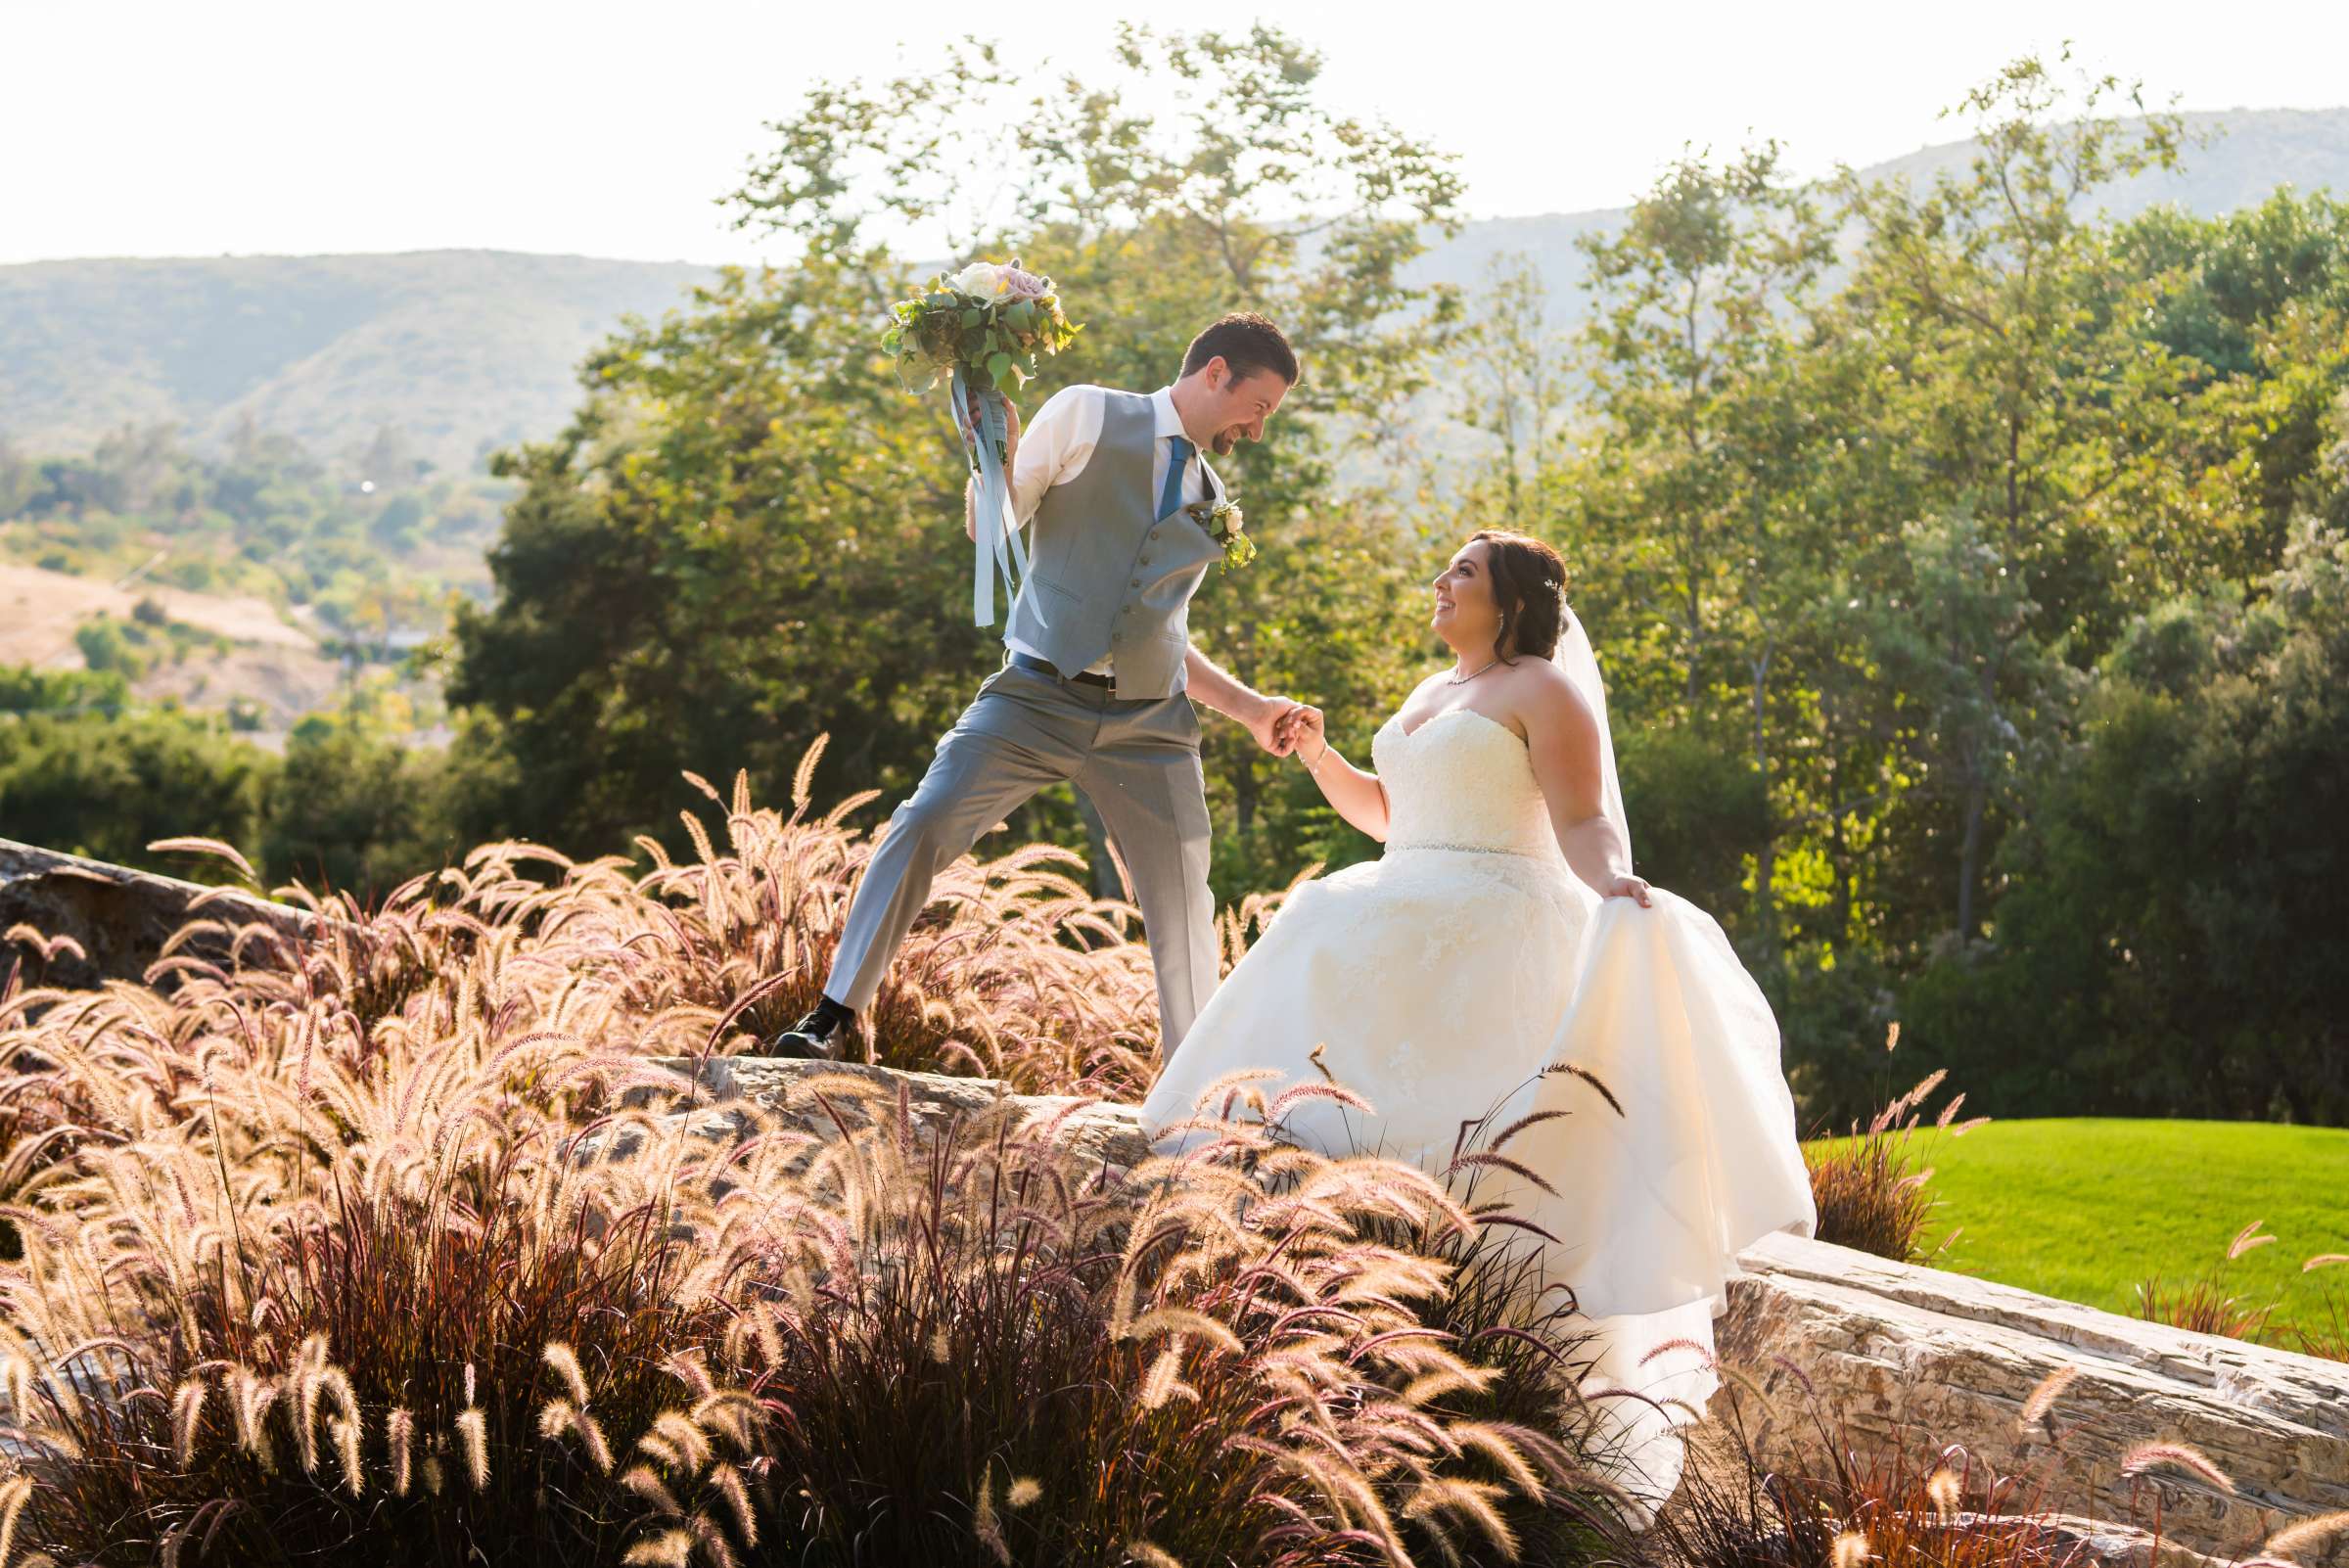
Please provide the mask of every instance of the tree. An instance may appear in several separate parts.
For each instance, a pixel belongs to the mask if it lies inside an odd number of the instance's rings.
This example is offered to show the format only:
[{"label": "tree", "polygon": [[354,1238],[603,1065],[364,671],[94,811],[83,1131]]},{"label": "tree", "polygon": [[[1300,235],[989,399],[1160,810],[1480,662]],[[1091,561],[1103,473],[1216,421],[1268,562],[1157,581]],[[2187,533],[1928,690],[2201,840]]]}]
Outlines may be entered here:
[{"label": "tree", "polygon": [[[1906,395],[1887,405],[1938,504],[1923,510],[1971,512],[2003,562],[2031,574],[2038,607],[2030,630],[2045,643],[2071,634],[2076,660],[2093,662],[2130,609],[2152,602],[2158,583],[2126,592],[2131,541],[2142,514],[2132,482],[2160,478],[2158,466],[2131,460],[2161,445],[2184,375],[2173,354],[2137,326],[2164,295],[2165,279],[2135,280],[2115,263],[2089,203],[2110,181],[2178,163],[2183,126],[2174,115],[2144,114],[2142,90],[2105,75],[2067,85],[2038,57],[2021,58],[1964,98],[1957,111],[1973,118],[1975,152],[1962,174],[1940,173],[1921,194],[1903,181],[1864,183],[1847,171],[1839,183],[1862,241],[1848,293],[1850,307],[1875,317]],[[2126,124],[2108,111],[2117,99],[2141,114]]]},{"label": "tree", "polygon": [[[1600,641],[1637,814],[1662,826],[1641,845],[1642,867],[1722,901],[1724,919],[1783,1009],[1786,1041],[1821,1105],[1864,1093],[1887,1019],[2005,943],[2026,830],[2077,753],[2081,684],[2143,616],[2229,582],[2248,610],[2270,597],[2290,528],[2349,522],[2330,461],[2333,409],[2349,381],[2339,208],[2291,196],[2219,221],[2158,213],[2118,225],[2094,210],[2109,181],[2176,161],[2180,127],[2110,78],[2060,84],[2055,68],[2025,58],[1958,106],[1979,135],[1972,159],[1920,188],[1843,173],[1820,190],[1782,189],[1768,147],[1728,163],[1683,159],[1617,231],[1591,237],[1590,390],[1569,450],[1519,482],[1497,461],[1469,489],[1479,499],[1510,494],[1560,540],[1576,569],[1576,605]],[[2024,1007],[2061,1014],[2061,965],[2028,973],[1998,957]],[[1743,890],[1719,874],[1728,854],[1746,862]]]},{"label": "tree", "polygon": [[0,720],[0,818],[12,838],[107,860],[188,875],[183,859],[161,862],[145,849],[156,839],[184,835],[215,836],[251,853],[257,837],[259,803],[277,761],[251,743],[229,735],[224,721],[168,709],[126,715],[75,710],[77,703],[61,712]]},{"label": "tree", "polygon": [[1958,848],[1954,890],[1954,931],[1961,942],[1980,938],[1979,883],[1987,848],[1985,829],[1995,808],[2013,806],[2015,780],[2033,742],[2054,734],[2067,695],[2067,668],[2025,634],[2036,607],[2021,574],[2004,563],[1976,519],[1964,514],[1913,522],[1902,531],[1911,600],[1877,622],[1878,660],[1912,715],[1904,726],[1917,780],[1911,800],[1954,799],[1966,831]]},{"label": "tree", "polygon": [[1609,568],[1620,588],[1635,582],[1660,593],[1678,610],[1679,715],[1701,723],[1721,716],[1713,690],[1726,684],[1742,694],[1751,764],[1760,778],[1763,808],[1753,902],[1762,945],[1776,943],[1777,732],[1783,724],[1784,641],[1814,598],[1815,573],[1834,553],[1819,536],[1819,515],[1801,504],[1805,414],[1786,367],[1812,285],[1830,255],[1830,229],[1809,192],[1782,180],[1775,144],[1765,144],[1718,166],[1702,156],[1683,157],[1635,208],[1620,232],[1584,237],[1596,311],[1583,335],[1590,360],[1595,505],[1583,511],[1575,555]]},{"label": "tree", "polygon": [[392,725],[373,717],[356,702],[338,713],[312,715],[298,724],[288,738],[282,767],[267,782],[261,800],[261,862],[274,880],[299,879],[313,889],[347,891],[371,905],[408,877],[460,860],[475,840],[460,837],[452,808],[449,754],[399,745]]},{"label": "tree", "polygon": [[[1014,254],[1053,275],[1085,332],[1026,399],[1077,379],[1149,388],[1172,378],[1190,334],[1228,308],[1263,308],[1284,324],[1308,368],[1268,441],[1220,462],[1265,552],[1247,571],[1212,576],[1191,615],[1199,645],[1260,688],[1293,684],[1345,715],[1379,715],[1405,675],[1400,605],[1425,552],[1399,500],[1367,504],[1339,491],[1331,463],[1349,441],[1369,442],[1421,382],[1457,307],[1403,281],[1428,224],[1449,221],[1459,187],[1440,158],[1386,127],[1336,117],[1315,97],[1319,59],[1274,28],[1185,34],[1124,27],[1107,72],[1027,84],[982,44],[951,49],[938,68],[881,83],[818,86],[734,197],[738,222],[787,235],[798,251],[788,269],[729,274],[686,311],[620,337],[589,364],[590,398],[563,438],[502,460],[525,484],[492,561],[498,603],[460,616],[454,700],[495,712],[514,750],[525,819],[576,845],[613,845],[667,818],[682,766],[719,775],[744,762],[779,776],[819,729],[835,733],[823,786],[902,791],[996,650],[997,630],[970,626],[960,451],[942,397],[907,398],[875,347],[882,311],[915,280],[886,235],[944,234],[957,254]],[[1295,870],[1316,799],[1299,769],[1280,773],[1228,725],[1206,746],[1223,887],[1258,887]],[[1178,113],[1147,115],[1145,86],[1174,93]],[[1073,824],[1066,807],[1045,807],[1038,825]]]},{"label": "tree", "polygon": [[1461,422],[1492,437],[1499,446],[1495,464],[1499,482],[1499,523],[1512,530],[1529,531],[1538,526],[1535,498],[1543,472],[1554,464],[1567,411],[1569,372],[1561,337],[1551,324],[1548,292],[1533,256],[1520,253],[1496,255],[1489,263],[1485,285],[1460,343]]},{"label": "tree", "polygon": [[2012,888],[1999,902],[1993,943],[1943,958],[1911,985],[1906,1013],[1919,1041],[1994,1103],[2051,1113],[2272,1117],[2301,1122],[2349,1123],[2349,1012],[2335,936],[2349,925],[2349,536],[2306,522],[2257,600],[2225,583],[2139,617],[2098,669],[2076,739],[2034,770],[2031,816],[2001,856]]},{"label": "tree", "polygon": [[2321,457],[2331,437],[2333,402],[2349,377],[2349,207],[2322,195],[2302,198],[2280,190],[2257,207],[2208,220],[2157,208],[2120,229],[2113,248],[2136,275],[2171,278],[2148,331],[2185,364],[2189,390],[2165,465],[2180,481],[2181,502],[2142,521],[2171,582],[2192,587],[2216,576],[2251,591],[2279,563],[2293,518],[2324,513],[2347,492],[2327,482]]}]

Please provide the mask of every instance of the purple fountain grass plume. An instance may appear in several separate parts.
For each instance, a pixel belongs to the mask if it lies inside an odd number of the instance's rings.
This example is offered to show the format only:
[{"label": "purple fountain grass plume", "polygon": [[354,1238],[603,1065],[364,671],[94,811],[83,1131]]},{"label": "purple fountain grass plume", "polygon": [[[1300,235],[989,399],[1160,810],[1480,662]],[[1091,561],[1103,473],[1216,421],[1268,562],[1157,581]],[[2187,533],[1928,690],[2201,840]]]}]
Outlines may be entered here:
[{"label": "purple fountain grass plume", "polygon": [[2119,1472],[2126,1477],[2137,1477],[2158,1469],[2172,1469],[2185,1471],[2224,1494],[2234,1496],[2237,1489],[2232,1479],[2196,1448],[2183,1443],[2157,1442],[2138,1446],[2125,1454]]},{"label": "purple fountain grass plume", "polygon": [[2017,1426],[2026,1432],[2049,1421],[2055,1406],[2063,1394],[2080,1373],[2078,1365],[2066,1364],[2056,1368],[2037,1383],[2028,1394],[2018,1412]]},{"label": "purple fountain grass plume", "polygon": [[1002,1534],[993,1503],[993,1478],[991,1461],[982,1472],[972,1526],[974,1536],[990,1550],[998,1563],[1008,1568],[1012,1561],[1011,1550]]},{"label": "purple fountain grass plume", "polygon": [[1422,1521],[1438,1511],[1455,1513],[1476,1525],[1504,1559],[1515,1559],[1518,1548],[1516,1536],[1493,1504],[1501,1489],[1486,1484],[1447,1478],[1429,1480],[1416,1489],[1403,1510],[1406,1518]]},{"label": "purple fountain grass plume", "polygon": [[17,1538],[22,1519],[31,1496],[33,1484],[30,1476],[19,1472],[0,1481],[0,1563],[15,1561]]},{"label": "purple fountain grass plume", "polygon": [[[667,1517],[680,1517],[685,1511],[675,1496],[651,1466],[639,1463],[623,1473],[620,1479],[621,1486],[653,1505],[660,1514]],[[664,1445],[653,1444],[648,1448],[646,1440],[640,1439],[639,1448],[655,1453],[667,1463],[673,1458]]]},{"label": "purple fountain grass plume", "polygon": [[757,1550],[760,1539],[756,1510],[740,1471],[731,1463],[721,1462],[713,1467],[711,1481],[725,1503],[744,1550]]},{"label": "purple fountain grass plume", "polygon": [[469,1407],[458,1414],[455,1429],[460,1437],[469,1480],[477,1493],[487,1489],[490,1477],[485,1415],[481,1409]]},{"label": "purple fountain grass plume", "polygon": [[1577,1063],[1561,1062],[1552,1064],[1543,1070],[1543,1076],[1561,1074],[1575,1078],[1589,1085],[1620,1118],[1627,1115],[1620,1101],[1608,1085],[1592,1071]]},{"label": "purple fountain grass plume", "polygon": [[2264,1221],[2254,1221],[2244,1226],[2230,1243],[2226,1255],[2229,1261],[2234,1261],[2259,1246],[2268,1244],[2278,1240],[2273,1234],[2260,1234]]},{"label": "purple fountain grass plume", "polygon": [[695,1537],[687,1531],[679,1529],[665,1532],[659,1536],[646,1539],[630,1546],[622,1560],[624,1568],[688,1568],[695,1544]]},{"label": "purple fountain grass plume", "polygon": [[[669,1540],[713,1559],[833,1552],[864,1504],[895,1445],[963,1443],[945,1473],[970,1477],[1005,1431],[1040,1431],[995,1522],[1007,1541],[1150,1542],[1188,1560],[1330,1561],[1474,1540],[1483,1527],[1446,1507],[1409,1521],[1406,1500],[1446,1482],[1517,1499],[1532,1473],[1562,1487],[1572,1434],[1525,1425],[1529,1367],[1562,1358],[1539,1324],[1487,1317],[1501,1298],[1458,1296],[1493,1216],[1414,1166],[1315,1155],[1258,1121],[1222,1121],[1205,1153],[1117,1173],[1075,1145],[1074,1105],[1148,1079],[1154,992],[1129,911],[1091,900],[1052,851],[966,863],[876,1042],[929,1066],[959,1048],[1020,1084],[1077,1096],[1043,1117],[1009,1103],[929,1126],[865,1079],[824,1074],[787,1112],[824,1117],[820,1135],[751,1106],[715,1125],[629,1054],[736,1049],[820,970],[869,841],[810,811],[804,776],[789,818],[755,808],[738,773],[719,839],[700,832],[691,861],[575,860],[528,844],[487,845],[297,945],[252,937],[235,966],[185,967],[175,989],[61,999],[29,1024],[20,992],[0,1006],[0,1108],[50,1106],[58,1135],[23,1164],[24,1258],[0,1279],[0,1322],[15,1406],[54,1407],[59,1478],[99,1517],[233,1560],[264,1537],[298,1552],[371,1548],[392,1521],[448,1509],[497,1554],[559,1513],[581,1533],[560,1562],[609,1562]],[[74,1351],[155,1392],[97,1422],[48,1367]],[[971,1506],[939,1492],[898,1509],[916,1532]],[[911,1561],[968,1546],[944,1535],[876,1545]],[[776,1473],[795,1476],[810,1508],[764,1515]],[[371,1479],[358,1462],[380,1429],[387,1472]],[[54,1553],[75,1561],[103,1544],[56,1536]]]},{"label": "purple fountain grass plume", "polygon": [[2337,1510],[2304,1518],[2270,1535],[2260,1547],[2264,1554],[2289,1559],[2302,1550],[2326,1545],[2349,1532],[2349,1510]]}]

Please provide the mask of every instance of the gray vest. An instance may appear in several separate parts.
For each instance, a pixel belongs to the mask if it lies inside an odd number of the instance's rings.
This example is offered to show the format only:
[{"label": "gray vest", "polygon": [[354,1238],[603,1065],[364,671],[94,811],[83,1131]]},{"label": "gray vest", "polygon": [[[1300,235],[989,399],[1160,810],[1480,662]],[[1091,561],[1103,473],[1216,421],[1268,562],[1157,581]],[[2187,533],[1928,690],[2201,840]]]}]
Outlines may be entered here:
[{"label": "gray vest", "polygon": [[[1160,521],[1152,479],[1156,434],[1151,397],[1113,390],[1105,394],[1102,428],[1095,448],[1075,479],[1048,487],[1032,521],[1029,570],[1006,629],[1065,673],[1079,672],[1107,655],[1112,659],[1117,698],[1161,699],[1184,689],[1188,603],[1221,549],[1182,508]],[[1222,494],[1213,471],[1205,471],[1210,497]]]}]

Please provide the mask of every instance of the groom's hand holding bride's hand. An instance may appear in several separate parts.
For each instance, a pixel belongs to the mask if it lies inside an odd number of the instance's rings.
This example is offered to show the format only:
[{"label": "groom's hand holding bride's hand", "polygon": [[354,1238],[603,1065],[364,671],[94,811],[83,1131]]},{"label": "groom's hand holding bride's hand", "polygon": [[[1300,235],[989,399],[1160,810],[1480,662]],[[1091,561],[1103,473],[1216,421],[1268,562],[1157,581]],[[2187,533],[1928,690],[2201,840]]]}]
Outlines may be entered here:
[{"label": "groom's hand holding bride's hand", "polygon": [[1290,755],[1295,746],[1293,727],[1295,715],[1303,710],[1302,706],[1285,697],[1267,697],[1257,714],[1243,722],[1260,747],[1276,758]]}]

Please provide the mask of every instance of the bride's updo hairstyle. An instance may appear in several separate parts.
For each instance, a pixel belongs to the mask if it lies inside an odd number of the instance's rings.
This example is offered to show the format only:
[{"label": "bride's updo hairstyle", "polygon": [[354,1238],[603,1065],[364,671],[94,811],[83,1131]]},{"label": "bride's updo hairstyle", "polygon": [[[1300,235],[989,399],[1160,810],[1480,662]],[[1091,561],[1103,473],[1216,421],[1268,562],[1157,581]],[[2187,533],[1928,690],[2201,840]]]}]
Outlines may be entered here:
[{"label": "bride's updo hairstyle", "polygon": [[1487,545],[1487,566],[1493,597],[1501,619],[1494,650],[1504,662],[1513,663],[1517,655],[1549,659],[1562,635],[1565,612],[1566,566],[1556,551],[1543,541],[1508,530],[1485,530],[1472,535],[1471,541]]}]

